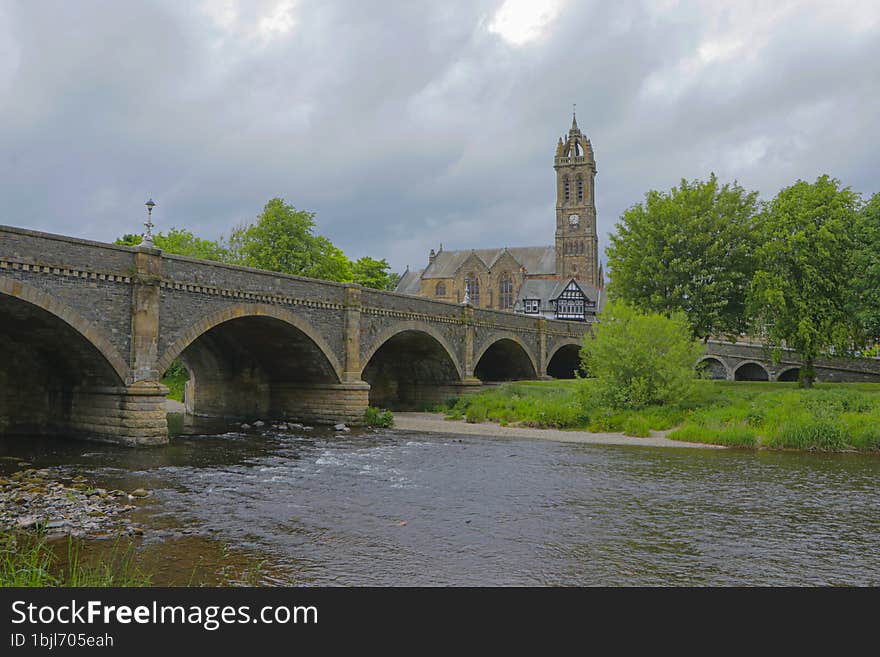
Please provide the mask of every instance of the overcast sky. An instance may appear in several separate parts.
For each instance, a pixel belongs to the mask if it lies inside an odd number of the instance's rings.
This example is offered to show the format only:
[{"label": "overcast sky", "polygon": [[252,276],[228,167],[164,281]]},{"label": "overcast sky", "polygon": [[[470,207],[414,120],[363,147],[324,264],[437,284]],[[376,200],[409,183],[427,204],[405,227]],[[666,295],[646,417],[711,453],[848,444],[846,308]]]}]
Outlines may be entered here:
[{"label": "overcast sky", "polygon": [[0,223],[108,241],[125,232],[141,232],[146,197],[155,198],[158,229],[179,226],[211,239],[256,216],[273,195],[317,213],[318,229],[351,256],[385,257],[396,268],[424,266],[428,249],[545,244],[553,243],[555,190],[552,163],[556,141],[570,126],[572,103],[577,103],[578,122],[594,146],[599,171],[596,186],[601,248],[623,209],[642,200],[646,189],[669,189],[682,177],[705,178],[711,170],[767,197],[799,178],[811,180],[826,171],[866,195],[880,189],[880,1],[750,2],[735,0],[726,3],[499,0],[423,2],[302,0],[126,1],[0,0]]}]

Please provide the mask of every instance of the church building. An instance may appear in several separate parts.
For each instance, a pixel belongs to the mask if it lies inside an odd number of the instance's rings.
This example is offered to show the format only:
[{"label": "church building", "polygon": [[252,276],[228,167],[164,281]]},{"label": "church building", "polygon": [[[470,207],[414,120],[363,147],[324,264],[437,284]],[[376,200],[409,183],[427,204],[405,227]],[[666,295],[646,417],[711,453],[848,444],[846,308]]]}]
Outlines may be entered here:
[{"label": "church building", "polygon": [[554,245],[455,250],[431,249],[426,268],[419,270],[407,270],[396,288],[396,292],[460,303],[467,301],[473,306],[575,321],[592,321],[603,301],[603,272],[599,263],[594,180],[597,171],[591,141],[580,131],[574,114],[567,137],[558,139],[554,161],[556,176],[556,221]]}]

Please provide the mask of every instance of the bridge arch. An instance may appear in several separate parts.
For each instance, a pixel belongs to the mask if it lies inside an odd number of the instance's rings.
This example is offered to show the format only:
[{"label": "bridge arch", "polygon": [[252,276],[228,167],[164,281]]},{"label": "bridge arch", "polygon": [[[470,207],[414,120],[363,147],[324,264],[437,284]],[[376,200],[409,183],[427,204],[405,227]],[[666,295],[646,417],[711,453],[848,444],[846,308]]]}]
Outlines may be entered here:
[{"label": "bridge arch", "polygon": [[[107,336],[86,319],[53,296],[18,281],[0,278],[0,435],[58,434],[67,436],[82,435],[87,426],[90,433],[97,435],[124,412],[118,396],[124,392],[129,367]],[[109,401],[111,395],[118,395]]]},{"label": "bridge arch", "polygon": [[96,350],[117,375],[113,385],[121,385],[125,383],[129,372],[128,364],[106,334],[67,305],[40,289],[19,281],[2,278],[0,282],[0,297],[6,297],[24,302],[33,306],[56,318],[71,328]]},{"label": "bridge arch", "polygon": [[794,367],[789,367],[781,371],[776,378],[777,381],[788,382],[795,382],[799,380],[800,374],[800,366],[792,366]]},{"label": "bridge arch", "polygon": [[546,374],[557,379],[573,379],[581,368],[580,351],[582,343],[576,340],[571,340],[560,343],[548,358]]},{"label": "bridge arch", "polygon": [[377,336],[363,358],[361,378],[370,385],[369,400],[372,405],[398,409],[417,408],[458,394],[457,386],[463,380],[463,371],[459,361],[445,337],[433,327],[421,322],[403,322],[385,330]]},{"label": "bridge arch", "polygon": [[738,365],[734,371],[734,381],[770,381],[769,373],[765,367],[759,363],[754,361],[747,361]]},{"label": "bridge arch", "polygon": [[164,373],[177,357],[184,363],[190,374],[185,396],[186,410],[192,414],[211,417],[266,418],[294,417],[312,420],[323,418],[310,412],[309,405],[328,409],[328,422],[343,418],[344,412],[332,417],[334,389],[342,380],[340,363],[321,335],[309,322],[288,309],[264,304],[240,304],[225,308],[203,318],[191,326],[166,349],[157,362],[157,369]]},{"label": "bridge arch", "polygon": [[705,356],[698,361],[696,369],[704,371],[712,380],[725,380],[729,378],[729,373],[728,368],[724,362],[719,358],[712,356]]},{"label": "bridge arch", "polygon": [[482,381],[500,381],[522,379],[534,379],[538,377],[538,371],[537,360],[528,347],[517,335],[509,333],[501,333],[474,355],[474,376]]}]

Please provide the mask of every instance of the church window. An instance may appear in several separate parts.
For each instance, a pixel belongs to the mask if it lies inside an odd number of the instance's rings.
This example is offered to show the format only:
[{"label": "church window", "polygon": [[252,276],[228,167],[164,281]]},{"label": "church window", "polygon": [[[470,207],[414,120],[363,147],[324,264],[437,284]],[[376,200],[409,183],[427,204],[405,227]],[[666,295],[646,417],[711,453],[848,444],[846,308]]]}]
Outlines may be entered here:
[{"label": "church window", "polygon": [[435,297],[446,297],[446,286],[445,282],[441,281],[436,284],[435,289]]},{"label": "church window", "polygon": [[579,176],[577,180],[577,201],[584,201],[584,186],[582,177]]},{"label": "church window", "polygon": [[570,183],[568,178],[566,177],[564,180],[564,199],[566,202],[570,200]]},{"label": "church window", "polygon": [[499,284],[499,309],[508,310],[513,307],[513,282],[509,273],[505,272],[501,277]]},{"label": "church window", "polygon": [[474,307],[479,307],[480,303],[480,286],[478,278],[472,273],[467,275],[465,282],[466,289],[471,303]]}]

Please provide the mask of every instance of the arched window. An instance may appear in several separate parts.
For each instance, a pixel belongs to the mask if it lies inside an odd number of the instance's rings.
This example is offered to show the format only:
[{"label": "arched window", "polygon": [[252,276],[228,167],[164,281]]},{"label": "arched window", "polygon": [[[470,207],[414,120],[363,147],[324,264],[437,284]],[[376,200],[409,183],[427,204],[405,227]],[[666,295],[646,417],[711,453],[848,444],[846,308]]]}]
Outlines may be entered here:
[{"label": "arched window", "polygon": [[577,181],[577,201],[584,201],[584,186],[582,177],[578,176]]},{"label": "arched window", "polygon": [[479,281],[475,274],[471,273],[465,277],[465,285],[471,304],[475,307],[479,307],[480,303],[480,288]]},{"label": "arched window", "polygon": [[508,310],[513,308],[514,299],[513,298],[513,282],[509,273],[506,272],[502,274],[499,283],[499,307],[503,310]]},{"label": "arched window", "polygon": [[567,175],[564,179],[564,201],[570,201],[570,183]]},{"label": "arched window", "polygon": [[446,297],[446,287],[445,282],[441,281],[436,284],[435,289],[435,297]]}]

